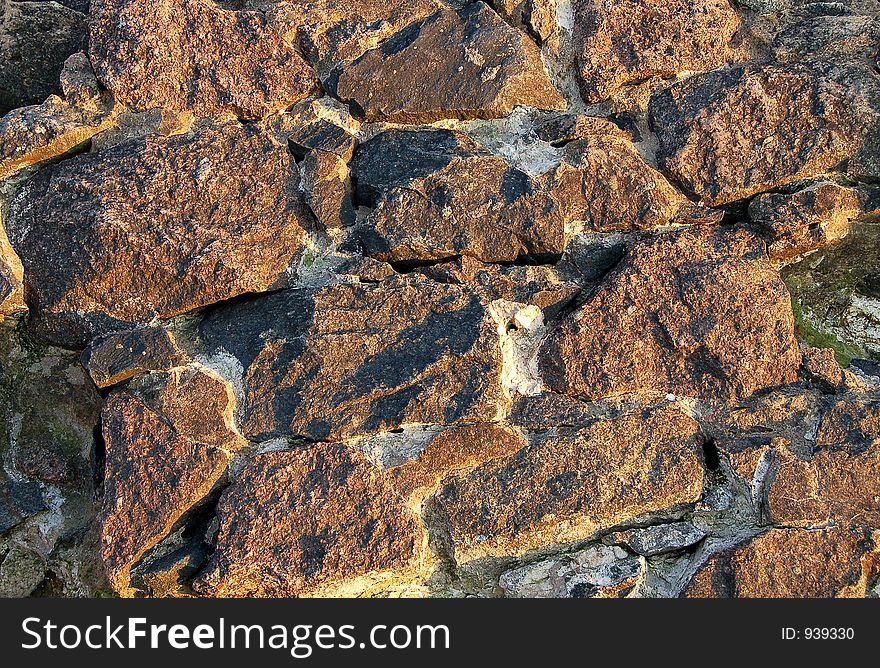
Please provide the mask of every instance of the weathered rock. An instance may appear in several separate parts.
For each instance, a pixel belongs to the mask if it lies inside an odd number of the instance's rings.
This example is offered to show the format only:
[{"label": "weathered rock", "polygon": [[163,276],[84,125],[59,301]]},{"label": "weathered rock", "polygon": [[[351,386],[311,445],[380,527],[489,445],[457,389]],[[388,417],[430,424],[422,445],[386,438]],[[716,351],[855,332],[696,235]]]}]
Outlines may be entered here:
[{"label": "weathered rock", "polygon": [[507,571],[500,577],[500,584],[507,596],[518,598],[617,598],[623,596],[636,585],[645,572],[645,560],[632,556],[619,547],[608,547],[599,545],[568,555],[543,561]]},{"label": "weathered rock", "polygon": [[102,542],[101,551],[110,584],[121,595],[132,595],[129,579],[131,569],[147,551],[159,543],[188,512],[208,495],[225,473],[230,451],[242,447],[244,442],[231,426],[234,397],[227,383],[202,369],[194,367],[183,372],[168,375],[136,395],[128,391],[115,391],[105,402],[102,414],[102,425],[107,454],[104,493],[100,517]]},{"label": "weathered rock", "polygon": [[689,191],[711,206],[729,203],[802,179],[814,178],[834,168],[853,154],[858,144],[857,132],[846,102],[846,92],[840,85],[802,66],[750,66],[730,68],[691,77],[654,96],[650,106],[651,123],[659,139],[658,159],[662,167]]},{"label": "weathered rock", "polygon": [[210,349],[230,354],[239,360],[244,370],[245,399],[242,408],[242,429],[249,438],[257,440],[288,433],[323,441],[394,429],[405,423],[447,423],[493,420],[496,414],[495,401],[499,393],[500,355],[497,342],[497,326],[476,294],[460,286],[439,284],[417,276],[391,278],[378,284],[337,284],[314,292],[303,289],[290,290],[224,307],[209,315],[202,325],[202,336]]},{"label": "weathered rock", "polygon": [[[382,178],[391,189],[385,191],[368,217],[361,238],[366,253],[381,260],[401,262],[416,260],[444,259],[463,254],[488,262],[512,261],[524,255],[553,255],[563,252],[565,233],[562,211],[546,188],[537,180],[498,157],[490,155],[466,137],[448,132],[417,132],[391,131],[368,142],[365,154],[359,154],[356,174],[381,170],[384,161],[367,165],[368,156],[377,155],[398,163]],[[413,147],[419,152],[401,156],[393,151],[406,143],[406,135],[414,136]],[[405,184],[397,185],[394,175],[402,173],[414,161],[420,166],[409,174]],[[387,148],[369,146],[376,142],[391,144]],[[429,136],[437,141],[430,146]]]},{"label": "weathered rock", "polygon": [[434,493],[439,482],[453,473],[463,473],[489,461],[512,455],[526,446],[527,442],[522,434],[511,428],[489,424],[464,426],[443,430],[431,438],[415,458],[391,469],[390,473],[400,494],[416,509],[426,497]]},{"label": "weathered rock", "polygon": [[36,551],[24,545],[13,543],[2,550],[2,561],[0,561],[0,596],[7,598],[22,598],[31,596],[45,576],[47,564],[46,559]]},{"label": "weathered rock", "polygon": [[880,357],[880,271],[880,226],[871,220],[863,222],[852,222],[849,236],[838,244],[820,250],[803,260],[784,269],[783,276],[799,309],[801,335],[812,345],[832,346],[842,364],[847,365],[851,358]]},{"label": "weathered rock", "polygon": [[361,455],[337,444],[320,444],[289,451],[258,455],[223,494],[218,509],[220,524],[216,550],[207,569],[193,585],[199,593],[215,596],[257,596],[268,597],[338,595],[351,596],[391,578],[411,578],[418,574],[423,537],[414,516],[405,506],[386,476]]},{"label": "weathered rock", "polygon": [[712,439],[718,450],[728,458],[734,470],[745,479],[751,481],[756,471],[756,466],[768,450],[771,443],[781,442],[805,456],[813,450],[817,431],[824,409],[821,392],[807,391],[799,387],[791,387],[756,395],[736,406],[724,407],[712,414],[704,423],[707,434]]},{"label": "weathered rock", "polygon": [[222,9],[209,0],[163,0],[156,2],[141,0],[93,0],[91,8],[90,55],[99,79],[121,103],[136,111],[159,108],[193,112],[199,116],[233,115],[243,119],[256,119],[281,110],[308,96],[316,85],[314,73],[297,53],[285,43],[260,12],[238,12]]},{"label": "weathered rock", "polygon": [[880,522],[880,416],[880,402],[867,400],[843,399],[838,401],[822,416],[813,447],[807,450],[789,447],[785,440],[775,448],[775,465],[767,497],[768,512],[775,522],[782,525],[810,527],[823,526],[833,522],[845,525],[854,523],[877,527]]},{"label": "weathered rock", "polygon": [[664,406],[654,410],[640,411],[578,429],[564,429],[533,437],[532,443],[513,455],[492,461],[468,473],[452,476],[443,481],[433,502],[449,533],[456,561],[461,564],[487,556],[519,556],[542,547],[588,539],[598,531],[645,514],[695,502],[702,493],[703,470],[697,453],[702,442],[696,422],[673,407]]},{"label": "weathered rock", "polygon": [[769,237],[768,253],[773,262],[786,262],[830,244],[838,242],[849,233],[850,221],[859,215],[861,211],[859,194],[856,190],[829,182],[822,182],[791,194],[779,193],[761,195],[752,200],[748,210],[750,220],[759,226]]},{"label": "weathered rock", "polygon": [[79,52],[70,56],[64,63],[60,76],[60,84],[64,99],[67,103],[75,106],[84,107],[101,95],[102,90],[88,57],[85,53]]},{"label": "weathered rock", "polygon": [[854,122],[855,150],[845,166],[847,172],[862,180],[875,180],[880,174],[880,142],[877,138],[880,133],[880,81],[876,75],[878,44],[880,40],[880,23],[877,5],[855,2],[844,8],[828,3],[813,3],[789,15],[791,22],[785,21],[773,37],[771,44],[772,57],[783,64],[802,63],[814,69],[843,88],[846,94],[846,102]]},{"label": "weathered rock", "polygon": [[760,242],[745,230],[694,229],[662,236],[636,246],[582,306],[548,336],[540,351],[539,362],[545,383],[550,389],[590,400],[632,392],[657,392],[728,402],[746,398],[758,390],[794,381],[800,361],[788,293],[778,274],[770,266]]},{"label": "weathered rock", "polygon": [[41,171],[9,202],[6,226],[25,267],[26,285],[33,308],[32,323],[45,337],[69,347],[83,347],[92,337],[134,323],[148,323],[156,317],[169,317],[244,293],[265,291],[279,283],[297,257],[304,233],[300,224],[301,202],[295,190],[288,153],[256,129],[229,124],[220,128],[204,127],[194,133],[167,138],[152,137],[123,144],[97,154],[83,154]]},{"label": "weathered rock", "polygon": [[72,106],[56,96],[51,96],[40,105],[16,109],[0,119],[0,180],[7,178],[23,168],[58,157],[83,145],[94,135],[113,126],[114,116],[111,101],[105,101],[91,109]]},{"label": "weathered rock", "polygon": [[459,162],[476,155],[489,156],[488,152],[484,150],[473,140],[465,134],[448,130],[428,131],[388,130],[359,146],[351,163],[351,170],[356,186],[356,197],[359,205],[375,207],[384,193],[400,188],[406,188],[437,173],[441,173]]},{"label": "weathered rock", "polygon": [[359,235],[365,252],[385,261],[402,262],[444,259],[463,254],[488,262],[513,261],[524,256],[538,257],[560,255],[572,233],[579,230],[602,231],[646,229],[677,222],[717,221],[721,214],[693,205],[658,172],[647,165],[621,130],[601,124],[590,138],[566,145],[560,165],[540,177],[534,177],[491,154],[463,134],[450,131],[388,131],[367,142],[354,157],[353,172],[360,200],[374,206]]},{"label": "weathered rock", "polygon": [[508,25],[482,2],[475,2],[458,11],[445,10],[403,30],[342,69],[336,88],[340,99],[355,104],[367,121],[385,121],[405,123],[426,123],[448,118],[494,118],[508,116],[517,105],[545,109],[565,109],[566,103],[551,82],[545,70],[539,49],[524,33]]},{"label": "weathered rock", "polygon": [[82,353],[82,363],[97,386],[103,388],[118,384],[135,376],[152,371],[164,371],[186,365],[187,357],[177,346],[172,333],[160,327],[145,327],[114,333],[94,340]]},{"label": "weathered rock", "polygon": [[880,554],[876,532],[871,529],[842,527],[817,531],[790,529],[772,530],[731,551],[714,556],[696,575],[685,591],[684,596],[696,598],[857,598],[865,596],[869,580],[877,573]]},{"label": "weathered rock", "polygon": [[501,16],[511,24],[529,31],[536,38],[542,43],[549,42],[554,49],[558,48],[558,24],[557,20],[558,0],[489,0],[489,5]]},{"label": "weathered rock", "polygon": [[86,17],[79,12],[54,2],[17,2],[13,0],[0,0],[0,116],[17,107],[38,104],[50,95],[60,93],[59,78],[64,63],[68,56],[81,50],[86,42]]},{"label": "weathered rock", "polygon": [[150,597],[190,597],[194,594],[188,585],[197,574],[207,559],[207,547],[198,543],[194,545],[187,545],[153,561],[145,568],[136,570],[132,579],[132,585]]},{"label": "weathered rock", "polygon": [[318,221],[327,228],[336,228],[350,226],[355,222],[356,216],[348,185],[348,168],[344,160],[335,154],[319,150],[315,150],[308,153],[301,162],[302,184],[306,202]]},{"label": "weathered rock", "polygon": [[[412,0],[406,3],[395,4],[374,0],[291,0],[272,3],[266,10],[267,19],[285,38],[289,43],[293,43],[314,67],[322,78],[327,77],[336,64],[351,61],[411,24],[426,18],[444,5],[434,0]],[[267,3],[262,0],[248,0],[242,4],[247,8],[264,9]]]},{"label": "weathered rock", "polygon": [[644,161],[628,138],[620,130],[603,134],[596,134],[580,141],[570,143],[565,147],[561,165],[548,175],[548,187],[569,227],[581,227],[589,231],[600,232],[654,228],[677,222],[712,222],[720,220],[721,214],[694,205],[659,173]]},{"label": "weathered rock", "polygon": [[662,524],[629,531],[623,537],[627,545],[636,553],[647,557],[683,549],[693,546],[706,537],[706,533],[689,522],[678,522],[667,524]]},{"label": "weathered rock", "polygon": [[637,2],[621,3],[614,0],[574,0],[574,40],[577,56],[579,82],[583,98],[589,103],[597,102],[608,97],[625,84],[646,79],[652,76],[672,77],[681,72],[709,70],[719,67],[729,59],[728,44],[739,25],[739,19],[727,0],[641,0]]}]

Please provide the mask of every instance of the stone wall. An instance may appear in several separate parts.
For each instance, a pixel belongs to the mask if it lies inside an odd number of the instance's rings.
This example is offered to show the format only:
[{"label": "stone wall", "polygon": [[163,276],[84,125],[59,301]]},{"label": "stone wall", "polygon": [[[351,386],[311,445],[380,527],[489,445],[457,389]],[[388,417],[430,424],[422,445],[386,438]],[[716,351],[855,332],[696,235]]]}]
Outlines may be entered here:
[{"label": "stone wall", "polygon": [[695,0],[419,0],[402,5],[372,0],[102,0],[58,2],[0,2],[0,372],[0,596],[101,596],[863,597],[880,595],[880,187],[880,2]]}]

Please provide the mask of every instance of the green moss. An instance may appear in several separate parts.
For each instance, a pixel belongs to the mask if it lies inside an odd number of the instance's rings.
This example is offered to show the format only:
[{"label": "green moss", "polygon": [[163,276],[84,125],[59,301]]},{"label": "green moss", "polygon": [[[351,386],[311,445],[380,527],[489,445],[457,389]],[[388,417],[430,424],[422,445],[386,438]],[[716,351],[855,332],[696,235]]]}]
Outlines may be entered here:
[{"label": "green moss", "polygon": [[846,368],[850,366],[853,359],[866,357],[865,352],[858,346],[844,342],[832,335],[819,329],[805,318],[804,312],[797,298],[792,297],[792,306],[794,314],[796,334],[802,340],[811,346],[818,348],[829,348],[833,350],[836,358],[841,367]]}]

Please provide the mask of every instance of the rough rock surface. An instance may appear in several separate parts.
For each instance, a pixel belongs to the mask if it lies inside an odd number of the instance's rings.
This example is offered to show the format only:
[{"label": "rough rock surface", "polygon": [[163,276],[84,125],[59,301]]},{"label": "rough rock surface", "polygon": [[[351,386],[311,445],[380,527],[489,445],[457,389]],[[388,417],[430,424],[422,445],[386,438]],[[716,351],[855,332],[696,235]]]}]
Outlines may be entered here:
[{"label": "rough rock surface", "polygon": [[385,578],[413,576],[418,570],[422,538],[417,523],[383,475],[362,456],[338,444],[323,444],[281,453],[260,454],[223,494],[219,507],[220,525],[217,549],[206,572],[197,580],[196,590],[216,596],[303,596],[319,594],[353,595]]},{"label": "rough rock surface", "polygon": [[72,54],[83,49],[86,39],[86,17],[80,12],[55,2],[18,2],[14,0],[0,0],[0,117],[15,108],[41,103],[48,95],[61,93],[59,78],[65,60]]},{"label": "rough rock surface", "polygon": [[264,0],[245,0],[243,8],[264,9],[271,25],[302,53],[322,78],[326,77],[337,64],[352,61],[382,41],[396,34],[409,25],[426,18],[445,5],[433,0],[414,0],[400,4],[389,3],[378,0],[294,0],[268,3]]},{"label": "rough rock surface", "polygon": [[876,531],[862,528],[839,528],[814,531],[792,529],[772,530],[736,549],[713,557],[695,577],[686,592],[687,597],[708,598],[835,598],[864,597],[870,580],[877,572],[878,555]]},{"label": "rough rock surface", "polygon": [[[449,131],[427,132],[390,131],[368,142],[356,162],[356,178],[361,189],[376,188],[371,182],[380,181],[386,189],[367,218],[363,240],[365,252],[385,261],[402,261],[446,259],[463,253],[488,262],[513,261],[522,255],[551,255],[561,253],[564,246],[564,217],[559,205],[540,181],[511,166],[503,159],[489,154],[466,136]],[[414,171],[404,170],[411,163],[418,165]],[[406,180],[393,177],[403,173]]]},{"label": "rough rock surface", "polygon": [[136,376],[152,371],[164,371],[186,365],[187,357],[176,345],[173,334],[161,327],[145,327],[113,333],[93,340],[87,349],[83,351],[82,360],[83,365],[96,385],[100,388],[110,387]]},{"label": "rough rock surface", "polygon": [[819,527],[834,522],[845,524],[857,523],[875,528],[880,520],[880,487],[878,483],[880,468],[880,403],[873,401],[852,401],[842,400],[833,405],[820,421],[814,448],[806,453],[794,452],[783,444],[776,449],[777,461],[768,494],[768,510],[775,523],[787,526]]},{"label": "rough rock surface", "polygon": [[107,104],[95,105],[93,109],[78,108],[68,104],[60,98],[52,95],[41,105],[16,109],[0,119],[0,180],[9,177],[21,169],[64,154],[86,143],[90,138],[111,126],[113,122],[113,115]]},{"label": "rough rock surface", "polygon": [[253,596],[482,597],[879,596],[880,590],[880,101],[880,2],[782,0],[417,0],[398,4],[368,0],[0,0],[0,596]]},{"label": "rough rock surface", "polygon": [[300,250],[304,233],[288,155],[258,131],[233,124],[169,138],[151,138],[98,153],[83,154],[40,172],[9,202],[6,223],[12,244],[22,259],[36,327],[50,339],[72,347],[82,347],[90,338],[129,323],[146,323],[157,317],[168,317],[244,293],[266,290],[283,278]]},{"label": "rough rock surface", "polygon": [[448,528],[455,559],[460,563],[491,556],[520,556],[548,544],[562,544],[587,539],[600,530],[644,514],[696,501],[701,495],[703,471],[698,454],[701,442],[697,424],[675,408],[663,408],[596,423],[581,429],[562,430],[537,440],[513,455],[490,462],[466,474],[452,476],[443,481],[433,501],[440,519]]},{"label": "rough rock surface", "polygon": [[93,0],[91,7],[90,55],[100,81],[112,91],[118,101],[135,110],[162,108],[192,112],[200,116],[234,115],[243,119],[255,119],[283,109],[306,97],[315,86],[315,75],[299,55],[286,44],[261,13],[224,10],[209,0],[163,0],[159,3],[140,0]]},{"label": "rough rock surface", "polygon": [[439,260],[465,254],[485,262],[510,262],[526,256],[539,258],[561,254],[576,230],[603,232],[655,228],[675,222],[718,221],[718,214],[692,204],[658,172],[647,165],[629,140],[618,130],[597,124],[588,138],[569,143],[562,152],[560,165],[536,178],[488,151],[464,134],[447,130],[429,131],[390,130],[379,135],[362,145],[352,163],[359,201],[374,206],[363,223],[360,239],[366,254],[390,262]]},{"label": "rough rock surface", "polygon": [[439,284],[423,279],[392,278],[379,284],[341,284],[317,290],[296,289],[255,298],[219,309],[204,321],[201,333],[210,349],[237,357],[244,370],[244,401],[241,426],[245,435],[256,440],[285,435],[303,436],[321,441],[398,428],[401,424],[492,420],[496,414],[495,401],[500,391],[500,357],[496,337],[496,324],[477,295],[461,286]]},{"label": "rough rock surface", "polygon": [[788,293],[754,235],[741,230],[731,232],[705,229],[663,236],[636,247],[578,310],[548,336],[541,348],[540,363],[546,383],[552,390],[591,399],[633,392],[659,392],[718,401],[742,400],[756,391],[793,381],[800,363]]},{"label": "rough rock surface", "polygon": [[641,81],[652,76],[672,77],[681,72],[711,70],[722,66],[728,60],[728,44],[739,25],[739,19],[727,0],[642,0],[638,2],[619,2],[615,0],[573,0],[574,14],[574,40],[576,48],[580,88],[583,98],[590,103],[605,99],[626,83]]},{"label": "rough rock surface", "polygon": [[847,104],[845,88],[805,67],[768,65],[764,66],[739,66],[690,77],[655,95],[651,100],[650,115],[659,140],[658,161],[676,180],[706,203],[713,206],[729,203],[799,180],[817,177],[833,169],[852,155],[857,147],[855,124]]},{"label": "rough rock surface", "polygon": [[[442,11],[404,30],[343,68],[336,87],[339,98],[353,103],[366,120],[408,123],[428,123],[447,118],[473,119],[507,116],[518,105],[554,110],[566,108],[565,102],[548,77],[538,48],[526,35],[507,24],[482,2],[476,2],[459,11]],[[428,63],[424,61],[425,54],[430,54]]]}]

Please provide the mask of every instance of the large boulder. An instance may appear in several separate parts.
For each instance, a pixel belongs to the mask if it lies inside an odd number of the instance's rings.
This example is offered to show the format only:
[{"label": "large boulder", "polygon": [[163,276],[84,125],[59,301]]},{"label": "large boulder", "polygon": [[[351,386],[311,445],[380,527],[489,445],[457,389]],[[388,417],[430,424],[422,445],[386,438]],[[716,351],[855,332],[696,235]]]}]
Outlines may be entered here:
[{"label": "large boulder", "polygon": [[474,469],[446,477],[432,501],[438,524],[449,532],[447,542],[458,565],[487,557],[516,557],[547,546],[586,540],[598,532],[646,514],[696,502],[702,494],[703,470],[699,455],[702,440],[697,423],[672,405],[633,412],[579,427],[565,427],[538,432],[529,444],[514,454],[492,460]]},{"label": "large boulder", "polygon": [[423,540],[419,524],[385,475],[362,455],[338,444],[320,444],[256,456],[223,495],[218,508],[220,523],[216,550],[208,566],[195,583],[196,591],[214,596],[353,596],[390,578],[413,578],[419,571]]},{"label": "large boulder", "polygon": [[448,118],[469,119],[507,117],[517,105],[551,110],[565,109],[566,103],[549,79],[538,48],[526,34],[510,26],[482,2],[475,2],[458,11],[445,10],[405,29],[342,69],[336,87],[338,98],[355,105],[367,121],[385,121],[401,123],[428,123]]},{"label": "large boulder", "polygon": [[582,96],[589,103],[603,100],[627,83],[641,81],[653,76],[672,77],[682,72],[712,70],[724,64],[730,56],[728,44],[739,26],[739,18],[727,0],[645,0],[624,3],[614,0],[573,0],[574,24],[573,37],[577,58],[579,82]]},{"label": "large boulder", "polygon": [[495,324],[488,307],[471,289],[414,276],[390,278],[380,283],[344,283],[317,289],[293,289],[224,306],[209,315],[201,325],[202,337],[213,355],[231,354],[243,368],[244,403],[242,407],[242,429],[249,439],[259,440],[281,435],[304,436],[314,440],[337,439],[362,434],[395,429],[406,423],[449,423],[492,419],[496,413],[495,402],[500,392],[500,357]]},{"label": "large boulder", "polygon": [[637,245],[574,313],[548,335],[541,348],[539,360],[545,383],[550,389],[591,400],[633,392],[669,393],[712,401],[736,402],[759,390],[795,381],[801,357],[794,334],[794,320],[787,288],[767,259],[763,244],[749,231],[699,228],[657,237]]},{"label": "large boulder", "polygon": [[847,90],[838,83],[805,66],[741,65],[688,78],[653,96],[649,110],[651,122],[659,141],[658,159],[662,167],[689,191],[711,206],[727,204],[795,181],[817,177],[833,169],[853,155],[859,146],[859,135],[847,101]]},{"label": "large boulder", "polygon": [[199,116],[233,115],[243,119],[256,119],[281,110],[308,96],[315,86],[315,75],[305,62],[268,23],[263,13],[225,10],[210,0],[162,0],[155,2],[140,0],[93,0],[91,7],[90,55],[100,81],[112,91],[118,101],[136,111],[158,108],[192,112]]},{"label": "large boulder", "polygon": [[257,129],[233,124],[219,127],[205,126],[189,134],[167,138],[154,136],[125,143],[103,152],[82,154],[39,172],[9,202],[6,223],[11,243],[23,261],[34,327],[48,338],[68,347],[82,347],[94,336],[135,323],[147,323],[156,317],[169,317],[238,295],[270,289],[285,277],[300,250],[303,236],[301,201],[295,190],[290,155]]}]

